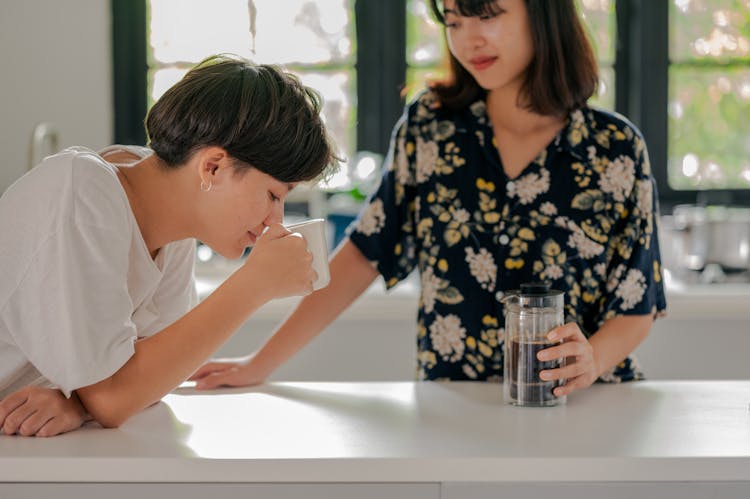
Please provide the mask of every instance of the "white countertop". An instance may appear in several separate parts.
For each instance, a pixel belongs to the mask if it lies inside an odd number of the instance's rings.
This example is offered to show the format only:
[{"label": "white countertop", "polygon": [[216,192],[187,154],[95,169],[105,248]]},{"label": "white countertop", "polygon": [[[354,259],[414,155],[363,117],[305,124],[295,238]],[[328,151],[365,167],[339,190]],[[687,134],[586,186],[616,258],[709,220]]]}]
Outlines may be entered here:
[{"label": "white countertop", "polygon": [[92,424],[78,431],[49,439],[0,436],[0,482],[463,482],[746,481],[750,480],[750,381],[689,381],[681,382],[644,382],[596,386],[570,397],[567,405],[553,408],[520,408],[503,403],[499,384],[463,382],[331,383],[275,383],[248,389],[230,389],[198,394],[189,388],[180,388],[117,429],[104,430]]}]

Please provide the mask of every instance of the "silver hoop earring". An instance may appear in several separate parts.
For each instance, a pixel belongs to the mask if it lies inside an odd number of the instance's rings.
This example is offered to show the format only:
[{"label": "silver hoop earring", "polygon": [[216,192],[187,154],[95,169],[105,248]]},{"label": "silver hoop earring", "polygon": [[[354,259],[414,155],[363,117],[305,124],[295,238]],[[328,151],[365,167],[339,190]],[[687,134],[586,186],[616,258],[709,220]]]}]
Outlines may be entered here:
[{"label": "silver hoop earring", "polygon": [[212,187],[212,183],[210,180],[209,183],[206,185],[202,180],[200,186],[201,191],[206,192],[210,191]]}]

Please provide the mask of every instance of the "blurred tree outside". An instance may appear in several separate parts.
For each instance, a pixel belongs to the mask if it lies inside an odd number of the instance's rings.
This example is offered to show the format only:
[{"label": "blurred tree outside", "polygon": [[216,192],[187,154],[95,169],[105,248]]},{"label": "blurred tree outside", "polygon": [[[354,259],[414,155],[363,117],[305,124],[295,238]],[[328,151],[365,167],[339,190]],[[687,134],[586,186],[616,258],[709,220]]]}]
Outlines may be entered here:
[{"label": "blurred tree outside", "polygon": [[669,141],[668,177],[672,189],[750,189],[750,0],[675,0],[670,3]]}]

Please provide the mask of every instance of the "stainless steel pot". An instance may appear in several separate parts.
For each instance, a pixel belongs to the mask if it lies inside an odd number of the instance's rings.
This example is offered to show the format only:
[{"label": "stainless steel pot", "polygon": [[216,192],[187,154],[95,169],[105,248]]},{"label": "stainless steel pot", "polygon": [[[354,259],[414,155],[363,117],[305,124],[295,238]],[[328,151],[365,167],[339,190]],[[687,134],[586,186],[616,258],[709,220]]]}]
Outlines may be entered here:
[{"label": "stainless steel pot", "polygon": [[690,205],[680,205],[675,208],[673,215],[673,227],[682,234],[682,239],[679,243],[682,247],[681,266],[688,269],[699,271],[712,264],[719,265],[724,272],[742,272],[750,270],[750,209],[719,206],[706,207]]},{"label": "stainless steel pot", "polygon": [[717,263],[726,271],[743,271],[750,270],[750,211],[746,210],[730,212],[724,219],[710,220],[710,242],[707,263]]}]

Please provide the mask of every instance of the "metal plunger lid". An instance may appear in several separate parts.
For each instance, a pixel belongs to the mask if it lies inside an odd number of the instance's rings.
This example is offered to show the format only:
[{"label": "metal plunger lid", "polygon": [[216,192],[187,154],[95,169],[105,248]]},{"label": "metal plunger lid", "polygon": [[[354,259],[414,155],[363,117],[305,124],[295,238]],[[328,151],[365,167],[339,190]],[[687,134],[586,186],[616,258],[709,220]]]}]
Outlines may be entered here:
[{"label": "metal plunger lid", "polygon": [[562,307],[564,303],[564,291],[552,290],[549,282],[531,282],[529,283],[522,283],[518,294],[520,307],[525,308],[545,308],[554,307],[552,308]]}]

